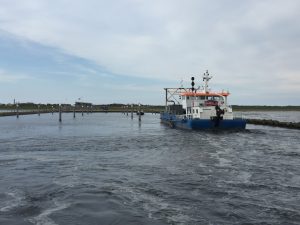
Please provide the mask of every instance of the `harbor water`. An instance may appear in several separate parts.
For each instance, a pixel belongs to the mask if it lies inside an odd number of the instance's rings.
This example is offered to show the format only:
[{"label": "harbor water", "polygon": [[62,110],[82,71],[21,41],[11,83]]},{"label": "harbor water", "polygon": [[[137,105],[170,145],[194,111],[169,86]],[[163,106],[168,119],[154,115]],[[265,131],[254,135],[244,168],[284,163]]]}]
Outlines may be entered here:
[{"label": "harbor water", "polygon": [[[243,131],[210,131],[200,132],[172,129],[159,123],[159,115],[145,114],[140,124],[136,115],[132,121],[130,116],[119,113],[95,113],[82,116],[78,113],[74,119],[72,113],[63,114],[62,123],[58,123],[58,113],[50,114],[20,116],[19,120],[15,117],[0,117],[0,224],[17,225],[29,224],[44,225],[132,225],[161,225],[166,224],[195,225],[229,225],[238,224],[281,225],[295,225],[300,223],[300,131],[289,129],[250,125]],[[266,118],[300,122],[299,112],[285,113],[247,112],[245,117]]]}]

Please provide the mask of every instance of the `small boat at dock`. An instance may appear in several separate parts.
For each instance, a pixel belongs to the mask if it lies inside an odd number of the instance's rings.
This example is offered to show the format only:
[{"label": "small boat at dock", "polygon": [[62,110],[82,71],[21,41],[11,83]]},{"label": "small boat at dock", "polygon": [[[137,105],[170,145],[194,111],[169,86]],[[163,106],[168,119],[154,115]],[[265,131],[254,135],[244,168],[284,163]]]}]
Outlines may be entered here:
[{"label": "small boat at dock", "polygon": [[182,87],[176,88],[164,88],[166,94],[165,99],[165,111],[161,113],[160,118],[161,122],[166,124],[173,128],[177,128],[197,130],[212,129],[245,129],[246,125],[246,120],[241,118],[234,118],[232,107],[228,105],[228,97],[230,94],[228,91],[216,92],[211,91],[208,86],[208,82],[213,77],[206,71],[203,76],[204,85],[203,88],[194,88],[194,77],[191,78],[192,82],[191,81],[192,88],[186,88]]}]

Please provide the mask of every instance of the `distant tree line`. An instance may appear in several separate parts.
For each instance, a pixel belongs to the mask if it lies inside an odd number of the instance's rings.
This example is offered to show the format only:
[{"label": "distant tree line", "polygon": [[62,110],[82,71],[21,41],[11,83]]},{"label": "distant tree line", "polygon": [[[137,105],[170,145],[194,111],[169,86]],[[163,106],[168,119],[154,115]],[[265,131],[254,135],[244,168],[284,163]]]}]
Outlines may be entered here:
[{"label": "distant tree line", "polygon": [[[233,110],[240,111],[296,111],[300,111],[300,106],[270,106],[262,105],[264,106],[250,105],[232,105]],[[93,108],[93,110],[103,110],[122,111],[131,109],[131,104],[114,103],[110,104],[103,104],[93,105],[92,103],[76,102],[75,107],[78,108]],[[59,104],[49,104],[51,103],[44,104],[40,104],[28,102],[26,103],[18,103],[18,108],[26,110],[34,110],[39,109],[44,110],[59,109]],[[165,106],[161,105],[142,105],[143,111],[155,112],[159,112],[164,110]],[[16,108],[16,104],[0,104],[0,109],[13,110]],[[64,109],[72,109],[75,105],[67,104],[60,104]],[[139,104],[133,104],[133,108],[136,109],[139,107]]]}]

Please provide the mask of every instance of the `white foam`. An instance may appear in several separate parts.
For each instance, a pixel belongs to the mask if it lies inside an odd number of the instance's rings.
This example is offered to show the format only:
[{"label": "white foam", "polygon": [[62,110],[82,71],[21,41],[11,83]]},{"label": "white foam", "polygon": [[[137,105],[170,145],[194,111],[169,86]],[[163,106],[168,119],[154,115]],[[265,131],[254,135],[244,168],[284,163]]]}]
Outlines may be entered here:
[{"label": "white foam", "polygon": [[134,189],[130,187],[119,187],[119,191],[128,193],[126,194],[130,196],[132,201],[142,203],[142,206],[148,214],[148,218],[153,219],[156,212],[160,212],[164,210],[168,210],[170,212],[172,211],[171,215],[166,215],[167,218],[170,223],[178,222],[178,224],[186,224],[190,220],[189,216],[184,214],[183,211],[188,211],[191,209],[190,208],[172,204],[170,204],[160,197],[149,194],[144,193],[138,190]]},{"label": "white foam", "polygon": [[16,192],[9,192],[5,194],[9,196],[9,200],[5,202],[4,203],[5,206],[0,208],[0,211],[3,212],[7,212],[18,206],[22,205],[24,203],[22,203],[24,199],[24,195],[23,194],[18,192],[19,191],[14,191]]},{"label": "white foam", "polygon": [[57,201],[54,201],[55,207],[47,209],[37,216],[31,219],[29,219],[29,221],[37,225],[58,225],[48,216],[55,212],[66,208],[71,204],[61,203]]}]

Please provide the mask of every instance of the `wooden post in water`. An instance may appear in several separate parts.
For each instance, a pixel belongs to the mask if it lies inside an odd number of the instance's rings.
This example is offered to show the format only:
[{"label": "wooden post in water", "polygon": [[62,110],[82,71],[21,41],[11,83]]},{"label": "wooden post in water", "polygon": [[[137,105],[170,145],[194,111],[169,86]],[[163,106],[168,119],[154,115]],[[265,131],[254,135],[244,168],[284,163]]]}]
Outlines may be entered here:
[{"label": "wooden post in water", "polygon": [[40,116],[40,105],[38,103],[38,116]]},{"label": "wooden post in water", "polygon": [[138,111],[139,113],[138,112],[139,116],[139,122],[141,122],[141,104],[139,104],[139,108]]},{"label": "wooden post in water", "polygon": [[52,108],[52,114],[53,116],[54,109],[53,104],[51,108]]},{"label": "wooden post in water", "polygon": [[19,118],[19,106],[17,102],[16,107],[16,117]]},{"label": "wooden post in water", "polygon": [[77,117],[74,115],[76,114],[75,111],[76,106],[74,104],[73,113],[73,118]]},{"label": "wooden post in water", "polygon": [[126,114],[128,117],[129,106],[127,104],[126,109]]},{"label": "wooden post in water", "polygon": [[81,106],[82,110],[82,117],[83,115],[83,105]]},{"label": "wooden post in water", "polygon": [[62,122],[62,108],[60,103],[59,108],[59,122]]},{"label": "wooden post in water", "polygon": [[131,119],[133,119],[133,104],[131,104]]}]

